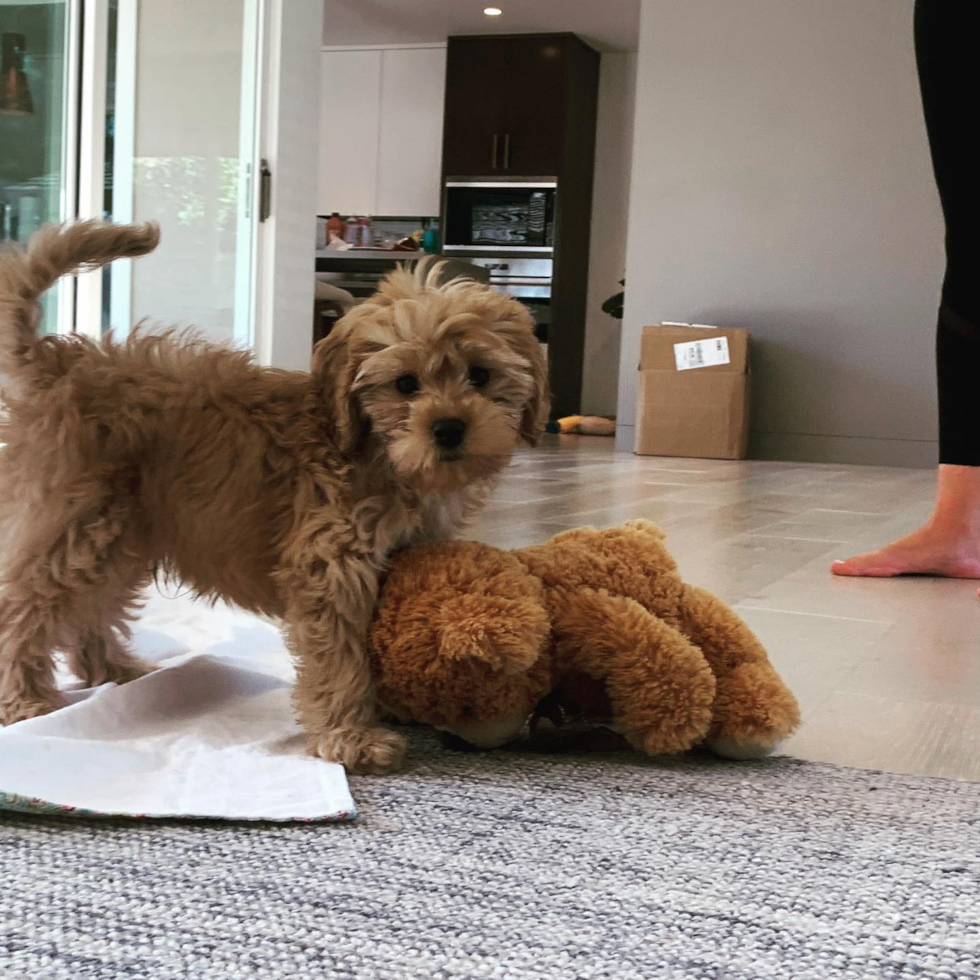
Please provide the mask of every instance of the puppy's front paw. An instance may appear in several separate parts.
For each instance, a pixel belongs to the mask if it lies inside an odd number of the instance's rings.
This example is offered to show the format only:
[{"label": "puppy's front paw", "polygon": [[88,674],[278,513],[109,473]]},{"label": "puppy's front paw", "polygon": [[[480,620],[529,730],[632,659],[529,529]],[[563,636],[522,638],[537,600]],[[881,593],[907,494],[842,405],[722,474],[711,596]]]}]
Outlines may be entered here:
[{"label": "puppy's front paw", "polygon": [[351,774],[378,774],[394,771],[402,765],[407,749],[407,742],[402,736],[382,727],[376,728],[335,730],[311,735],[307,741],[310,754],[325,760],[343,765]]}]

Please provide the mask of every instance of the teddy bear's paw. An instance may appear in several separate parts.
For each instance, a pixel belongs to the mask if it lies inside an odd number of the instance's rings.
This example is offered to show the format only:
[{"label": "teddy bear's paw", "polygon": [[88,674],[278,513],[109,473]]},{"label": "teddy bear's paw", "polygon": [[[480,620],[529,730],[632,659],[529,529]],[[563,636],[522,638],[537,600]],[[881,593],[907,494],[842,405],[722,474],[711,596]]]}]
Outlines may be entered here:
[{"label": "teddy bear's paw", "polygon": [[407,749],[407,741],[400,735],[381,726],[360,730],[332,730],[311,735],[307,742],[310,754],[325,760],[343,765],[350,774],[380,774],[397,770],[402,765]]},{"label": "teddy bear's paw", "polygon": [[704,744],[711,752],[723,758],[740,761],[746,761],[762,758],[772,753],[779,745],[779,740],[767,740],[761,737],[754,738],[750,737],[739,739],[728,737],[713,737],[706,740]]},{"label": "teddy bear's paw", "polygon": [[694,719],[688,724],[674,728],[653,727],[640,730],[624,729],[623,733],[629,743],[636,749],[650,756],[671,755],[687,751],[694,747],[703,737],[710,722],[710,716],[706,709],[702,718]]}]

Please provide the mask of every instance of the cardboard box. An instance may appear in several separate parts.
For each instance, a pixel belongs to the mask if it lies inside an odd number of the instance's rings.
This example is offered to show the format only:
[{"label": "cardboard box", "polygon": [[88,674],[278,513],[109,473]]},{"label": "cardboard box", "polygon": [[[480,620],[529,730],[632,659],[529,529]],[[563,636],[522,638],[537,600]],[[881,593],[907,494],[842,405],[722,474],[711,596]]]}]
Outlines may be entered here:
[{"label": "cardboard box", "polygon": [[746,455],[749,430],[750,375],[748,358],[749,332],[742,328],[721,328],[686,324],[664,323],[645,327],[642,334],[635,453],[643,455],[741,459]]}]

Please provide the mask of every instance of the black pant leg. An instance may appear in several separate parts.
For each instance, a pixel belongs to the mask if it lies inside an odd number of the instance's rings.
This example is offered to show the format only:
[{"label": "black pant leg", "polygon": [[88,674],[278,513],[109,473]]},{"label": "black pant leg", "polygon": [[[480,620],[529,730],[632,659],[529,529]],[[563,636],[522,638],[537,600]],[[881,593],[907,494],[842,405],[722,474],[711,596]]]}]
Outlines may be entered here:
[{"label": "black pant leg", "polygon": [[933,164],[946,227],[946,267],[937,332],[937,373],[940,426],[940,462],[964,465],[980,465],[980,249],[980,171],[973,148],[980,110],[980,76],[976,65],[980,48],[980,3],[975,0],[916,0],[914,19],[916,56],[923,106]]}]

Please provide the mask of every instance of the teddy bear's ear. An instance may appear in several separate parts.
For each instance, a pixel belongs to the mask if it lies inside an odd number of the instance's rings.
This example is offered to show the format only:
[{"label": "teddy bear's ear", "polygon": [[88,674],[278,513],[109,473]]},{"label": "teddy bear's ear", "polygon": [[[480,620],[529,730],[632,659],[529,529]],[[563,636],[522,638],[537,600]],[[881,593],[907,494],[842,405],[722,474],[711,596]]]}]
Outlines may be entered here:
[{"label": "teddy bear's ear", "polygon": [[479,661],[504,674],[517,674],[528,670],[545,651],[550,638],[550,624],[547,612],[540,602],[530,597],[515,599],[483,595],[462,595],[442,605],[439,628],[439,654],[448,661]]},{"label": "teddy bear's ear", "polygon": [[665,532],[657,525],[647,520],[642,519],[638,519],[626,523],[623,528],[635,534],[644,535],[661,542],[666,539]]}]

